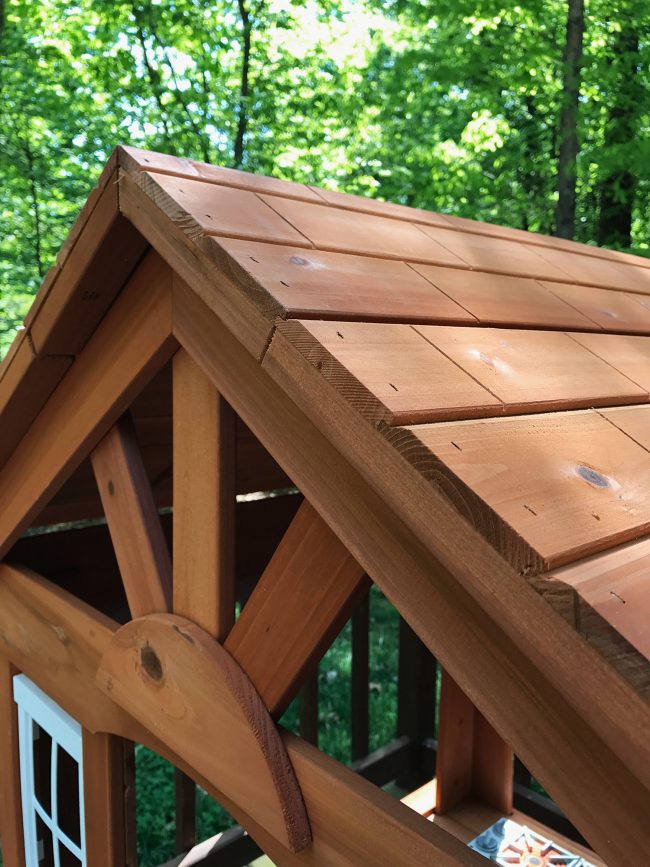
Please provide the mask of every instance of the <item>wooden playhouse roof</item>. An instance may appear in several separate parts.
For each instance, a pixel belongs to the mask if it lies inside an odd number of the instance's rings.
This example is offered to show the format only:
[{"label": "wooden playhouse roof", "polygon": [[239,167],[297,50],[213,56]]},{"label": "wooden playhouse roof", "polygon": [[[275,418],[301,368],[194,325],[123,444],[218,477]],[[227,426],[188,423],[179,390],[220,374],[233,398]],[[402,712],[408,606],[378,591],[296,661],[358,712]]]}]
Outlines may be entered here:
[{"label": "wooden playhouse roof", "polygon": [[[151,247],[174,269],[173,332],[175,339],[191,341],[207,368],[218,363],[231,367],[225,394],[237,409],[240,393],[254,403],[258,389],[271,389],[285,428],[281,435],[271,414],[245,420],[278,460],[273,482],[290,476],[323,512],[344,541],[420,633],[428,628],[417,620],[423,576],[406,570],[397,581],[391,546],[381,542],[379,512],[403,550],[407,539],[432,551],[443,598],[449,574],[463,591],[456,605],[475,607],[560,683],[567,700],[582,703],[602,698],[600,736],[622,752],[641,738],[641,709],[650,689],[650,535],[650,259],[124,147],[116,151],[60,253],[0,371],[0,492],[18,502],[18,512],[0,514],[0,553],[4,554],[41,512],[97,439],[102,427],[89,426],[86,439],[75,441],[41,493],[30,492],[29,445],[35,427],[55,424],[47,399],[78,364],[93,365],[83,348],[114,305],[123,284]],[[65,517],[93,514],[90,494],[81,474],[68,490]],[[134,414],[143,428],[164,416],[170,393],[161,379],[158,397]],[[562,657],[567,622],[580,641],[570,644],[571,663]],[[143,443],[144,459],[156,464],[160,443]],[[119,368],[120,341],[106,354],[105,363]],[[319,454],[308,454],[316,435],[302,424],[303,417],[319,432]],[[352,474],[369,490],[353,502]],[[146,318],[150,311],[144,306],[120,315]],[[60,442],[68,436],[65,427],[51,432]],[[374,556],[364,532],[377,536]]]}]

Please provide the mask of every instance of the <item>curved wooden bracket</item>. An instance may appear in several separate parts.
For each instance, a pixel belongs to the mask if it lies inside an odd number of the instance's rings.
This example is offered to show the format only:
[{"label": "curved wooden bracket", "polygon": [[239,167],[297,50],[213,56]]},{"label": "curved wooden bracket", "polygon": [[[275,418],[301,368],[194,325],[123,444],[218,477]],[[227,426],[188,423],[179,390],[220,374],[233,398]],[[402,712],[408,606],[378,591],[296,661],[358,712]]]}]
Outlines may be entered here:
[{"label": "curved wooden bracket", "polygon": [[116,632],[102,658],[97,675],[97,683],[114,701],[145,726],[200,774],[212,783],[292,852],[299,851],[311,844],[311,832],[303,798],[287,752],[269,713],[248,677],[223,647],[191,621],[172,614],[151,614],[128,623]]}]

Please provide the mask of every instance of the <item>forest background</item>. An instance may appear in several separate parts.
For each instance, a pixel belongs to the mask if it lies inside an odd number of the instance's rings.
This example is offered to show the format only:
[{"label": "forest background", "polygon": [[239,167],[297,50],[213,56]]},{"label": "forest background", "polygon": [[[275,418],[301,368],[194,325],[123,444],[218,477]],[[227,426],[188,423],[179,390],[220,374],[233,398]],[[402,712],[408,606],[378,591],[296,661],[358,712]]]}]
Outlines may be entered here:
[{"label": "forest background", "polygon": [[0,0],[0,357],[7,348],[33,296],[114,145],[119,142],[468,217],[649,254],[650,168],[648,76],[650,1],[639,0],[529,0],[521,5],[511,0],[139,0]]}]

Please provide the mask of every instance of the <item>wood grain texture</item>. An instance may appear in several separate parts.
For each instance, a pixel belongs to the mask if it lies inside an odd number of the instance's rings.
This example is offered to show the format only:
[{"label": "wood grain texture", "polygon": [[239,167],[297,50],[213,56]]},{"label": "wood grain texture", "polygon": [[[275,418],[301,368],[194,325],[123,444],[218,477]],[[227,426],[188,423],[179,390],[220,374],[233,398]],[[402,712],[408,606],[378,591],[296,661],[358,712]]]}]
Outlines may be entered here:
[{"label": "wood grain texture", "polygon": [[570,336],[583,346],[646,390],[650,390],[650,338],[642,336],[604,334],[592,335],[572,332]]},{"label": "wood grain texture", "polygon": [[268,343],[275,314],[270,300],[269,311],[262,311],[259,306],[252,302],[226,274],[220,264],[223,260],[223,253],[216,238],[204,235],[198,224],[183,211],[178,221],[179,206],[156,187],[146,183],[141,174],[132,178],[124,172],[120,173],[120,209],[127,218],[183,279],[188,279],[205,302],[239,338],[251,353],[260,359]]},{"label": "wood grain texture", "polygon": [[130,146],[118,146],[117,157],[121,166],[133,174],[142,171],[147,171],[187,178],[239,189],[261,192],[318,202],[322,199],[306,185],[284,180],[220,166],[216,166],[195,160],[148,151]]},{"label": "wood grain texture", "polygon": [[0,381],[0,416],[2,428],[2,435],[0,439],[0,467],[4,465],[15,448],[73,361],[72,356],[45,356],[36,354],[31,340],[26,331],[21,331],[15,341],[12,361],[5,369],[5,374]]},{"label": "wood grain texture", "polygon": [[318,196],[318,200],[340,209],[369,213],[404,221],[414,222],[436,226],[448,227],[451,225],[448,216],[427,210],[407,206],[387,201],[330,190],[312,186],[309,188]]},{"label": "wood grain texture", "polygon": [[[450,251],[469,267],[481,271],[491,271],[501,274],[520,275],[526,277],[553,279],[568,279],[565,271],[543,258],[541,249],[501,238],[489,237],[428,226],[423,226],[422,231]],[[409,260],[415,261],[420,258],[408,252]]]},{"label": "wood grain texture", "polygon": [[538,281],[528,277],[499,275],[480,271],[469,271],[412,263],[411,267],[475,317],[482,325],[517,325],[531,327],[560,329],[599,330],[595,322],[555,295]]},{"label": "wood grain texture", "polygon": [[169,552],[142,458],[131,418],[128,414],[120,419],[93,450],[91,461],[132,616],[139,617],[145,614],[171,610],[172,570]]},{"label": "wood grain texture", "polygon": [[14,452],[12,459],[0,473],[0,484],[7,507],[0,514],[0,557],[4,554],[72,472],[128,406],[138,392],[173,353],[176,345],[171,335],[170,273],[156,254],[150,254],[134,275],[99,327],[94,338],[83,350]]},{"label": "wood grain texture", "polygon": [[195,225],[202,233],[239,238],[248,238],[301,246],[311,246],[302,234],[265,202],[263,198],[250,191],[209,184],[199,181],[167,175],[159,175],[147,172],[142,175],[140,182],[154,200],[160,205],[164,204],[165,211],[177,222],[188,227]]},{"label": "wood grain texture", "polygon": [[406,459],[451,501],[458,510],[518,569],[525,573],[551,569],[641,535],[650,529],[650,454],[595,411],[583,411],[506,419],[417,426],[392,434],[392,441]]},{"label": "wood grain texture", "polygon": [[84,727],[94,732],[110,732],[141,742],[142,729],[100,691],[94,683],[99,660],[117,628],[118,624],[44,578],[23,567],[0,564],[0,650],[14,666],[33,680],[49,695],[60,704]]},{"label": "wood grain texture", "polygon": [[366,418],[373,423],[385,422],[390,425],[416,423],[441,419],[462,418],[502,414],[502,402],[408,325],[290,320],[283,326],[293,343],[304,356],[339,393]]},{"label": "wood grain texture", "polygon": [[[282,316],[300,318],[353,319],[372,321],[446,322],[473,323],[475,318],[403,262],[393,260],[238,240],[222,239],[220,245],[238,267],[233,273],[246,291],[255,292],[250,283],[266,288],[282,309]],[[266,305],[263,296],[257,291],[258,304]]]},{"label": "wood grain texture", "polygon": [[0,766],[3,770],[0,774],[0,849],[5,867],[25,867],[25,855],[24,851],[18,731],[18,711],[13,699],[13,676],[19,673],[4,655],[0,655],[0,731],[2,735],[0,754]]},{"label": "wood grain texture", "polygon": [[135,867],[135,862],[127,844],[135,836],[135,811],[129,808],[135,806],[128,790],[135,782],[125,777],[128,762],[125,752],[133,750],[133,745],[113,735],[94,734],[83,728],[82,733],[83,761],[84,808],[87,862],[95,867],[114,867],[119,864],[128,867]]},{"label": "wood grain texture", "polygon": [[29,329],[37,354],[53,354],[75,355],[80,351],[120,290],[146,249],[146,243],[136,230],[119,214],[117,177],[115,173],[100,196],[85,225],[65,261],[65,266],[58,275],[47,295],[47,302],[42,304],[30,319]]},{"label": "wood grain texture", "polygon": [[318,661],[350,616],[355,605],[367,589],[369,583],[362,569],[309,503],[304,501],[225,642],[225,647],[246,673],[272,715],[279,716],[286,708]]},{"label": "wood grain texture", "polygon": [[468,798],[473,797],[504,815],[511,814],[513,803],[513,755],[511,749],[474,706],[451,676],[443,668],[441,682],[438,737],[438,749],[436,755],[436,784],[435,813],[441,814],[447,813]]},{"label": "wood grain texture", "polygon": [[[181,756],[198,772],[217,784],[283,845],[293,851],[299,851],[309,845],[311,834],[303,800],[289,759],[268,713],[247,676],[220,645],[193,623],[175,615],[154,614],[131,622],[118,631],[103,656],[97,675],[98,682],[111,699],[130,713]],[[210,749],[212,743],[218,744],[218,749]]]},{"label": "wood grain texture", "polygon": [[427,326],[417,326],[415,330],[503,403],[507,413],[546,411],[642,402],[650,399],[649,393],[612,366],[584,348],[566,334],[524,330]]},{"label": "wood grain texture", "polygon": [[605,332],[650,333],[650,309],[646,304],[650,300],[645,296],[599,288],[544,281],[544,286],[557,296],[594,322]]},{"label": "wood grain texture", "polygon": [[648,585],[648,570],[650,566],[650,540],[642,539],[572,564],[554,572],[552,577],[572,589],[646,658],[650,657],[650,620],[648,613],[650,602],[650,589]]},{"label": "wood grain texture", "polygon": [[[23,670],[86,727],[99,723],[99,730],[110,731],[144,744],[193,777],[197,783],[243,824],[277,864],[299,867],[303,865],[338,867],[356,867],[365,852],[380,863],[383,852],[389,853],[391,867],[412,867],[413,862],[447,865],[480,865],[479,857],[447,834],[414,814],[392,797],[301,740],[283,732],[282,738],[294,769],[298,775],[315,836],[311,846],[299,853],[293,853],[282,845],[222,791],[191,767],[179,756],[106,697],[96,684],[95,677],[102,656],[118,626],[86,606],[80,609],[77,600],[45,581],[27,573],[2,565],[0,569],[0,642],[2,653],[24,662]],[[58,667],[57,641],[75,665],[64,674]],[[18,625],[24,623],[38,640],[32,643]],[[8,610],[4,603],[8,598],[14,599]],[[51,659],[57,660],[57,665],[50,669]],[[6,591],[9,584],[13,589],[9,597]]]},{"label": "wood grain texture", "polygon": [[174,481],[173,493],[174,509],[174,555],[173,612],[193,621],[222,643],[235,622],[235,520],[236,498],[236,416],[203,372],[182,349],[173,359]]},{"label": "wood grain texture", "polygon": [[[648,709],[642,698],[603,657],[581,639],[424,478],[407,466],[380,433],[372,430],[283,337],[279,327],[261,370],[193,293],[178,282],[173,332],[255,433],[284,466],[355,557],[373,578],[495,727],[506,736],[519,756],[606,858],[632,861],[648,848],[647,810],[650,806],[650,764],[647,751]],[[598,695],[599,714],[592,714],[593,695]],[[313,826],[313,805],[308,804]]]},{"label": "wood grain texture", "polygon": [[626,290],[643,294],[650,294],[650,271],[646,266],[640,267],[635,264],[624,263],[620,261],[606,260],[585,255],[576,255],[572,252],[553,247],[538,248],[539,254],[548,262],[564,272],[572,282],[585,285],[620,290]]},{"label": "wood grain texture", "polygon": [[264,201],[293,226],[319,250],[334,251],[396,259],[404,259],[406,250],[413,260],[465,267],[465,262],[414,224],[390,219],[376,214],[354,213],[340,209],[272,196],[262,195]]}]

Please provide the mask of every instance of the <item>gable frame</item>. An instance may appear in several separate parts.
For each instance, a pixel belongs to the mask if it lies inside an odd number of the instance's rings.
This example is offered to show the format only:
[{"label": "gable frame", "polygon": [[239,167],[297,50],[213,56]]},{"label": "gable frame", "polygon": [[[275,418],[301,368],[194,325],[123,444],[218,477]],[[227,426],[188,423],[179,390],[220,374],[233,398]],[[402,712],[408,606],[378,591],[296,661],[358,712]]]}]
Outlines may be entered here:
[{"label": "gable frame", "polygon": [[[650,778],[645,742],[650,714],[646,705],[505,562],[415,471],[409,470],[388,441],[359,418],[277,331],[260,367],[184,282],[175,276],[173,291],[174,335],[330,525],[332,529],[455,679],[462,681],[472,701],[537,776],[590,842],[606,858],[623,860],[650,847],[650,834],[645,817],[650,806],[647,782]],[[345,457],[324,433],[332,429],[346,448]],[[603,699],[596,714],[591,706],[593,694]],[[530,631],[525,621],[534,614],[537,629]],[[411,576],[406,588],[403,575]]]}]

